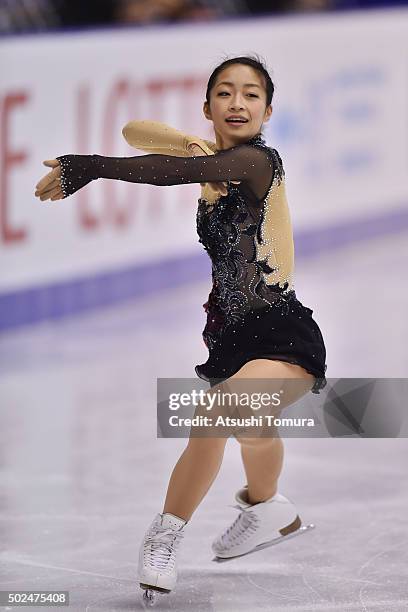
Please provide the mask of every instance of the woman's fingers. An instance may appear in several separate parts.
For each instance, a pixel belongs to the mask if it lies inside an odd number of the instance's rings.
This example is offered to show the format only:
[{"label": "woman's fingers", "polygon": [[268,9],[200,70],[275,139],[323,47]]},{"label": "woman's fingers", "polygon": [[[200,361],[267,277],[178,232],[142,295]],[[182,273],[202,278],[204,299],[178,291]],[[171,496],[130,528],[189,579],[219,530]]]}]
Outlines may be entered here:
[{"label": "woman's fingers", "polygon": [[35,196],[39,197],[47,193],[57,187],[60,187],[60,185],[54,182],[50,182],[45,185],[40,189],[37,189],[35,192]]},{"label": "woman's fingers", "polygon": [[64,197],[62,192],[61,192],[55,196],[51,198],[51,201],[60,200],[58,199],[63,199],[63,197]]},{"label": "woman's fingers", "polygon": [[45,189],[48,189],[49,185],[53,183],[53,182],[56,178],[55,173],[54,175],[52,170],[51,172],[46,175],[38,182],[36,186],[36,190],[41,192]]},{"label": "woman's fingers", "polygon": [[58,196],[60,193],[62,196],[62,191],[60,185],[57,186],[49,190],[42,192],[39,197],[42,201],[47,199],[51,199],[55,196]]},{"label": "woman's fingers", "polygon": [[48,193],[41,196],[40,199],[42,201],[62,199],[64,197],[61,190],[55,190],[52,192],[48,192]]},{"label": "woman's fingers", "polygon": [[49,189],[50,185],[56,180],[60,180],[60,170],[59,168],[55,168],[52,170],[46,175],[38,182],[36,186],[36,190],[40,192],[44,190],[45,189]]},{"label": "woman's fingers", "polygon": [[55,167],[59,166],[59,161],[56,159],[50,159],[52,160],[47,160],[43,161],[43,164],[46,166],[51,167]]},{"label": "woman's fingers", "polygon": [[36,186],[36,190],[40,192],[45,189],[49,189],[50,184],[55,180],[60,178],[61,174],[60,165],[58,159],[47,160],[43,161],[43,165],[48,167],[52,167],[52,170],[47,174],[38,182]]},{"label": "woman's fingers", "polygon": [[36,192],[41,192],[45,189],[47,189],[49,185],[53,182],[54,178],[53,176],[47,175],[46,174],[36,185]]},{"label": "woman's fingers", "polygon": [[63,197],[62,190],[61,192],[61,187],[56,187],[56,188],[41,194],[40,199],[42,203],[46,200],[54,200],[54,199],[58,200],[58,199]]},{"label": "woman's fingers", "polygon": [[35,194],[35,196],[38,196],[43,195],[44,192],[49,191],[57,187],[60,187],[60,180],[58,179],[54,179],[43,189],[36,189]]}]

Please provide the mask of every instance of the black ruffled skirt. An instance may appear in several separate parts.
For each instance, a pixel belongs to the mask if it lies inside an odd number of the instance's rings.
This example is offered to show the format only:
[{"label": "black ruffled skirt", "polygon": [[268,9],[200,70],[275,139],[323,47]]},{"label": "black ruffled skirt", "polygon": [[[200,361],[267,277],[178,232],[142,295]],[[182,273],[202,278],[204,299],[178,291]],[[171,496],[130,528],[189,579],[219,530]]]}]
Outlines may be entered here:
[{"label": "black ruffled skirt", "polygon": [[203,305],[207,312],[207,321],[203,333],[203,339],[209,351],[209,357],[205,363],[195,366],[196,374],[213,386],[236,373],[244,364],[253,359],[260,358],[276,359],[299,365],[315,376],[315,382],[311,392],[318,393],[327,383],[325,373],[327,369],[325,344],[319,326],[312,317],[313,310],[304,306],[296,297],[295,291],[291,291],[280,305],[273,305],[248,312],[239,323],[230,323],[221,333],[220,326],[222,319],[221,313],[213,308],[208,308],[208,302]]}]

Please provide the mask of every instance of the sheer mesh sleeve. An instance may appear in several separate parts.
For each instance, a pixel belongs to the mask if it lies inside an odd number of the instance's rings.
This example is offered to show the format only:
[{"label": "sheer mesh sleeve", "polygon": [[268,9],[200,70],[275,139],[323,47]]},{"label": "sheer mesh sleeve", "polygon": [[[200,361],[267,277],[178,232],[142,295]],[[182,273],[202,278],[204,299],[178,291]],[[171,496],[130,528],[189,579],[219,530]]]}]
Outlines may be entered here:
[{"label": "sheer mesh sleeve", "polygon": [[240,181],[246,184],[259,200],[265,197],[272,182],[274,173],[273,158],[265,149],[246,144],[242,144],[227,150],[223,150],[214,155],[184,158],[153,154],[128,158],[108,157],[97,155],[65,155],[58,157],[61,167],[61,186],[64,197],[71,195],[91,181],[100,178],[107,178],[131,182],[167,186],[192,183],[230,181]]},{"label": "sheer mesh sleeve", "polygon": [[[162,122],[150,120],[132,120],[126,124],[122,130],[122,134],[129,145],[145,152],[166,155],[188,157],[193,156],[188,147],[192,144],[196,144],[208,155],[213,155],[217,150],[215,143],[198,137],[187,134],[168,125]],[[202,182],[201,185],[201,197],[206,200],[211,204],[218,200],[220,195],[217,189],[216,191],[211,184]]]}]

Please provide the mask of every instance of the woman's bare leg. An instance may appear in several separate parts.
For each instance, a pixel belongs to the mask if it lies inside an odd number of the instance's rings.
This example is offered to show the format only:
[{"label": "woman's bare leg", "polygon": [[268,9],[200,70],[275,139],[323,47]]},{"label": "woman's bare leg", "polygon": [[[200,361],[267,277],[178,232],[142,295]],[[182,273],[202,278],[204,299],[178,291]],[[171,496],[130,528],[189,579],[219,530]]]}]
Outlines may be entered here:
[{"label": "woman's bare leg", "polygon": [[196,437],[191,439],[179,459],[171,475],[163,512],[169,512],[185,520],[189,520],[195,510],[201,502],[215,479],[221,466],[227,438],[202,438]]},{"label": "woman's bare leg", "polygon": [[248,485],[248,502],[253,504],[268,499],[277,493],[278,485],[278,480],[283,466],[284,448],[282,440],[279,436],[272,438],[263,438],[256,441],[256,444],[247,444],[241,443],[241,455]]},{"label": "woman's bare leg", "polygon": [[[274,437],[254,438],[236,437],[241,445],[241,454],[248,485],[248,501],[253,504],[271,498],[278,490],[278,479],[282,469],[284,453],[284,445],[276,429]],[[304,380],[306,385],[296,383],[292,393],[286,394],[286,401],[281,401],[280,410],[295,402],[310,390],[314,382],[314,376],[299,366],[281,361],[264,359],[255,359],[245,364],[230,380],[234,378],[267,379],[273,378],[286,380],[291,378]]]}]

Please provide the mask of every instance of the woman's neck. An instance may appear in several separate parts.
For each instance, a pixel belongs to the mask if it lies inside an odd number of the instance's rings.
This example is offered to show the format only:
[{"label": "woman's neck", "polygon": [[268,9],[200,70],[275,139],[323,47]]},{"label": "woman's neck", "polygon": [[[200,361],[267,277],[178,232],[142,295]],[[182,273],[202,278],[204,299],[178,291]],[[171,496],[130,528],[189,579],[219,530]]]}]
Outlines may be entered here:
[{"label": "woman's neck", "polygon": [[[218,151],[219,151],[231,148],[239,144],[240,144],[240,142],[232,141],[229,139],[220,135],[219,132],[215,131],[216,143],[216,147]],[[255,136],[257,134],[254,134],[254,135],[247,139],[248,140],[249,140]]]},{"label": "woman's neck", "polygon": [[216,146],[218,151],[223,150],[230,148],[235,145],[234,144],[234,143],[229,142],[226,138],[221,136],[218,132],[215,132],[216,140]]}]

